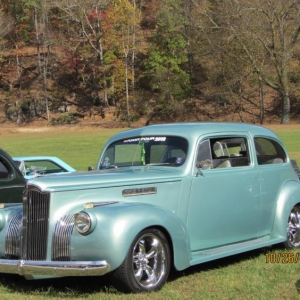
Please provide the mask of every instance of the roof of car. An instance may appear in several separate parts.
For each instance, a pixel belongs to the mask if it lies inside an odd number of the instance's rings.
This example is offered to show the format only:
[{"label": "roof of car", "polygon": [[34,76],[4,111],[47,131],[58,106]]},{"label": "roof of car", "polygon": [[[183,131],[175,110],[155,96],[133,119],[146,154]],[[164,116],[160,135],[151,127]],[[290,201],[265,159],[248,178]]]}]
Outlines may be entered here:
[{"label": "roof of car", "polygon": [[124,131],[117,134],[112,138],[115,140],[125,138],[129,136],[154,135],[173,135],[175,134],[179,136],[188,137],[197,136],[198,138],[200,134],[214,133],[245,132],[250,132],[254,135],[260,135],[264,136],[266,135],[272,137],[277,138],[276,134],[270,130],[264,127],[256,125],[244,123],[217,122],[199,122],[197,123],[176,123],[162,124],[152,125]]}]

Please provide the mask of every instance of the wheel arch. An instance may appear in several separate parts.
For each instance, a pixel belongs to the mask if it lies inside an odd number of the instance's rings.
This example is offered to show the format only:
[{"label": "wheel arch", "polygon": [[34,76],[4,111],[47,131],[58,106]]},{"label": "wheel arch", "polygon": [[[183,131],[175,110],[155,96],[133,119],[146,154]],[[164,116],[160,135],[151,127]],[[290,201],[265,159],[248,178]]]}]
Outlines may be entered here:
[{"label": "wheel arch", "polygon": [[294,206],[300,205],[300,183],[295,181],[288,181],[283,187],[278,198],[275,215],[275,219],[273,227],[272,234],[275,237],[286,237],[287,233],[287,224],[290,213]]},{"label": "wheel arch", "polygon": [[[174,242],[177,243],[173,239],[170,233],[164,226],[158,225],[154,225],[143,229],[142,231],[144,230],[153,228],[158,230],[162,232],[167,240],[170,249],[171,259],[171,266],[177,270],[182,270],[190,266],[190,259],[184,259],[185,262],[181,262],[182,258],[182,256],[189,257],[189,252],[188,254],[189,249],[186,253],[186,255],[183,254],[184,251],[178,251],[176,247],[175,245],[174,247]],[[179,242],[181,241],[176,241]]]},{"label": "wheel arch", "polygon": [[[111,271],[120,266],[124,260],[131,245],[137,235],[146,229],[153,228],[160,230],[165,236],[169,244],[171,256],[171,264],[178,270],[182,270],[190,266],[191,255],[189,235],[185,225],[181,219],[175,214],[163,208],[149,204],[141,203],[122,203],[109,206],[98,207],[92,212],[98,220],[98,224],[92,234],[85,236],[86,242],[85,244],[89,244],[93,245],[91,252],[94,257],[99,255],[96,249],[101,249],[101,259],[107,259],[111,266]],[[76,233],[77,238],[73,235],[73,243],[79,245],[81,237]],[[101,244],[106,246],[104,250],[101,248]],[[73,250],[75,256],[77,251]],[[86,210],[87,214],[91,211]],[[111,233],[109,236],[107,232]]]},{"label": "wheel arch", "polygon": [[[165,224],[156,223],[154,222],[146,226],[145,226],[135,233],[133,239],[141,232],[147,229],[153,228],[158,230],[162,232],[167,240],[170,249],[171,257],[171,265],[177,270],[182,270],[190,266],[191,256],[189,236],[185,226],[182,222],[178,217],[174,218],[175,214],[172,219],[176,222],[172,222],[173,226],[169,226]],[[128,251],[130,244],[127,250]],[[176,226],[173,225],[176,224]]]}]

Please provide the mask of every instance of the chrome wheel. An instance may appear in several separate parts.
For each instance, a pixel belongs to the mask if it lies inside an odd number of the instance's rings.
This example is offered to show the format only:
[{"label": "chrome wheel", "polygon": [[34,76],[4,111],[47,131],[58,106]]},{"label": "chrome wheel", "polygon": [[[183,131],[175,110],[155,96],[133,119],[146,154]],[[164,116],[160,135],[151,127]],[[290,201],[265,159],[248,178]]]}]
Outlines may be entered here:
[{"label": "chrome wheel", "polygon": [[170,251],[168,242],[163,233],[156,229],[151,228],[143,231],[134,239],[122,264],[116,270],[111,273],[111,279],[116,288],[124,292],[146,292],[157,291],[163,286],[167,279],[169,274],[171,261]]},{"label": "chrome wheel", "polygon": [[300,246],[300,208],[299,206],[295,206],[292,210],[289,216],[287,230],[287,240],[285,244],[286,247],[289,248],[299,248]]},{"label": "chrome wheel", "polygon": [[139,285],[145,289],[154,288],[160,283],[161,279],[165,276],[167,269],[167,264],[165,247],[159,237],[151,233],[147,233],[139,238],[133,248],[132,257],[132,268],[134,275],[135,279]]}]

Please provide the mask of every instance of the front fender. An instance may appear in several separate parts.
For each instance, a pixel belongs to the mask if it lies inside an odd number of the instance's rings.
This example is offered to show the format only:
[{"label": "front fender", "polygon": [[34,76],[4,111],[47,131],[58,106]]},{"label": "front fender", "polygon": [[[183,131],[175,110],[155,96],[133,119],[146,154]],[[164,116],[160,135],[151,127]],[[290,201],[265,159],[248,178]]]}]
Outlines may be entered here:
[{"label": "front fender", "polygon": [[71,242],[72,250],[71,260],[106,260],[111,266],[111,271],[120,266],[126,256],[131,244],[139,232],[146,228],[153,227],[161,227],[163,231],[169,235],[171,245],[170,246],[173,251],[175,268],[181,270],[190,266],[191,255],[189,237],[185,225],[177,215],[160,207],[142,203],[118,203],[110,205],[97,207],[91,209],[86,209],[85,212],[92,214],[97,223],[93,232],[85,236],[81,235],[74,229]]},{"label": "front fender", "polygon": [[287,224],[290,212],[295,205],[300,204],[300,183],[295,181],[288,181],[283,187],[278,198],[274,224],[272,234],[272,236],[277,237],[287,237]]}]

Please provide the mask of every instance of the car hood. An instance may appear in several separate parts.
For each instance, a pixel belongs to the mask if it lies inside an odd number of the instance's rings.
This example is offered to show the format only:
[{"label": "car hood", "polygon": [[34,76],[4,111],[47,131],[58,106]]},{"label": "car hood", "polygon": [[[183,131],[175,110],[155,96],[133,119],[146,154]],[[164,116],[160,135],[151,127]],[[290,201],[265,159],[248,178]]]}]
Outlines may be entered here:
[{"label": "car hood", "polygon": [[134,167],[105,170],[84,172],[77,172],[56,176],[58,175],[44,176],[36,177],[28,181],[28,184],[40,188],[41,190],[50,192],[57,191],[71,190],[92,189],[105,187],[122,186],[148,184],[181,180],[182,176],[182,169],[174,167],[143,167]]}]

